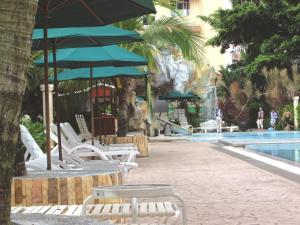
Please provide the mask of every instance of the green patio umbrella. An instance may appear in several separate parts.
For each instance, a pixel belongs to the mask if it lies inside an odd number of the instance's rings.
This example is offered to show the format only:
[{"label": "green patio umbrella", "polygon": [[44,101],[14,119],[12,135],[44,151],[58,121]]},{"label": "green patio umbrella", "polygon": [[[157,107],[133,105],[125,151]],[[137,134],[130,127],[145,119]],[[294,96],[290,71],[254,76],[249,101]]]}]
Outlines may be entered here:
[{"label": "green patio umbrella", "polygon": [[[144,72],[140,71],[137,67],[96,67],[94,68],[93,69],[93,78],[96,79],[104,79],[109,78],[124,77],[139,78],[147,76],[148,72]],[[58,77],[57,79],[58,81],[79,80],[85,80],[90,79],[90,68],[80,68],[78,69],[72,69],[66,70],[62,71],[64,72],[58,73]],[[53,81],[54,79],[55,78],[51,77],[50,76],[49,81]]]},{"label": "green patio umbrella", "polygon": [[[60,118],[58,96],[57,74],[57,70],[56,63],[54,59],[56,59],[56,49],[72,47],[78,47],[101,46],[110,45],[112,44],[133,42],[142,40],[138,33],[122,29],[109,25],[105,26],[95,27],[85,27],[63,28],[54,28],[48,29],[48,38],[51,40],[53,49],[54,78],[54,91],[57,129],[58,141],[59,159],[62,160],[61,139]],[[42,39],[43,39],[43,29],[35,29],[33,33],[32,41],[33,39],[32,49],[38,50],[44,47]]]},{"label": "green patio umbrella", "polygon": [[191,92],[187,92],[185,93],[178,91],[171,91],[173,92],[169,92],[167,95],[163,96],[159,96],[159,99],[162,100],[178,100],[193,99],[197,99],[201,98],[197,95]]},{"label": "green patio umbrella", "polygon": [[[119,28],[111,25],[106,26],[92,27],[80,27],[58,28],[52,28],[48,29],[48,37],[56,49],[65,48],[90,47],[99,46],[104,46],[108,45],[125,43],[141,41],[143,40],[139,34],[135,32]],[[43,29],[36,29],[33,31],[32,42],[32,50],[41,50],[44,48],[43,39]]]},{"label": "green patio umbrella", "polygon": [[[48,62],[50,66],[66,68],[76,68],[89,67],[89,78],[92,87],[92,81],[94,78],[94,67],[105,66],[120,66],[118,67],[127,66],[136,66],[147,65],[147,60],[143,57],[124,49],[117,46],[111,45],[112,46],[96,47],[79,48],[63,49],[59,49],[56,54],[49,54],[50,61]],[[91,120],[92,134],[94,134],[94,116],[93,105],[91,105]],[[34,62],[39,65],[44,65],[44,61],[42,58]],[[53,59],[52,55],[56,56]],[[93,135],[92,136],[92,144],[93,142]]]},{"label": "green patio umbrella", "polygon": [[[145,71],[143,72],[136,67],[96,67],[94,68],[93,69],[93,79],[102,79],[113,78],[122,77],[139,78],[143,78],[147,76],[149,72]],[[86,80],[90,79],[90,68],[81,68],[79,69],[75,69],[65,70],[62,72],[58,74],[57,79],[58,81],[79,80]],[[105,81],[104,83],[104,103],[106,102],[105,99],[105,92],[106,94],[105,87]],[[106,122],[104,119],[104,134],[106,131]],[[49,77],[49,81],[54,81],[53,77]],[[93,129],[94,131],[93,125],[92,123],[92,136],[94,136]],[[105,112],[106,105],[105,103],[104,106],[104,110]],[[92,111],[92,115],[94,114]]]},{"label": "green patio umbrella", "polygon": [[152,13],[156,13],[156,11],[152,0],[39,0],[36,16],[36,21],[35,28],[43,28],[44,52],[44,69],[45,79],[44,81],[45,87],[46,123],[46,139],[47,161],[47,169],[51,169],[50,148],[50,135],[49,114],[48,69],[48,28],[73,27],[80,27],[101,26],[106,25],[126,19],[128,19]]},{"label": "green patio umbrella", "polygon": [[[115,45],[109,45],[111,46],[97,47],[75,48],[58,49],[56,53],[56,61],[58,67],[67,68],[80,68],[87,67],[110,66],[134,66],[147,65],[147,61],[146,58],[119,47]],[[50,66],[54,66],[55,59],[53,59],[53,53],[50,53],[48,63]],[[44,65],[44,59],[42,58],[34,62],[39,65]]]},{"label": "green patio umbrella", "polygon": [[37,13],[36,14],[36,21],[35,28],[44,28],[47,24],[47,28],[70,27],[97,26],[106,25],[123,20],[141,16],[152,13],[156,13],[156,11],[152,0],[39,0]]}]

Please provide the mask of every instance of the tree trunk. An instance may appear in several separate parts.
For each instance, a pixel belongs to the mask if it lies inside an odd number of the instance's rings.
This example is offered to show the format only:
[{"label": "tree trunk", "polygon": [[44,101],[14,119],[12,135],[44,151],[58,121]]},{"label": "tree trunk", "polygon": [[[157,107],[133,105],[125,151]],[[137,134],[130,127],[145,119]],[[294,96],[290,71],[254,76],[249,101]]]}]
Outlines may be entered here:
[{"label": "tree trunk", "polygon": [[26,83],[25,76],[25,72],[30,58],[31,40],[31,35],[34,24],[34,18],[38,0],[0,0],[0,88],[0,224],[10,224],[11,183],[13,166],[15,160],[15,156],[19,132],[19,121],[21,105]]},{"label": "tree trunk", "polygon": [[120,80],[121,88],[118,89],[119,106],[118,117],[118,129],[117,136],[122,137],[126,137],[126,136],[128,132],[129,121],[128,114],[128,109],[133,89],[134,83],[132,79],[125,78],[121,78]]}]

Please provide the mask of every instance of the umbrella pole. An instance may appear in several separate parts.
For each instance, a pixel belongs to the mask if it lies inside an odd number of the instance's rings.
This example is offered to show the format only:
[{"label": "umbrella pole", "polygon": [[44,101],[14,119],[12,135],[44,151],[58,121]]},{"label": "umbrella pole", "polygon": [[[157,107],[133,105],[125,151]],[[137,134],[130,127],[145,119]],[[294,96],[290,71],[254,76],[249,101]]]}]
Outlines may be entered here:
[{"label": "umbrella pole", "polygon": [[103,81],[103,87],[104,85],[103,91],[104,89],[103,93],[104,91],[104,135],[106,138],[106,87],[105,78]]},{"label": "umbrella pole", "polygon": [[[99,108],[99,104],[98,100],[100,96],[101,97],[100,95],[99,97],[99,89],[98,80],[96,83],[96,93],[97,101],[94,102],[98,103],[96,105],[97,109],[96,107],[96,113],[98,116]],[[102,137],[100,129],[101,131],[101,120],[100,122],[98,121],[97,122],[97,129],[98,133],[100,131],[100,143],[102,143]],[[99,119],[98,117],[98,120],[100,120],[101,118],[101,114]],[[99,125],[100,123],[100,127]]]},{"label": "umbrella pole", "polygon": [[58,90],[58,85],[57,72],[57,68],[56,49],[56,42],[57,41],[53,40],[53,58],[54,76],[54,89],[55,95],[54,93],[55,100],[56,118],[57,130],[58,142],[59,160],[63,161],[62,152],[61,138],[60,117],[60,108]]},{"label": "umbrella pole", "polygon": [[50,150],[51,146],[50,145],[50,127],[49,108],[49,92],[48,73],[48,23],[47,25],[48,6],[49,5],[45,4],[44,24],[43,30],[44,42],[44,76],[45,96],[45,114],[46,138],[46,144],[47,164],[47,170],[51,170],[51,154]]},{"label": "umbrella pole", "polygon": [[90,96],[91,112],[91,123],[92,139],[92,145],[94,145],[94,136],[95,132],[94,121],[94,112],[93,99],[92,95],[93,81],[93,68],[91,64],[90,66]]},{"label": "umbrella pole", "polygon": [[147,92],[148,86],[148,79],[147,74],[144,78],[145,86],[145,101],[148,101],[148,90]]}]

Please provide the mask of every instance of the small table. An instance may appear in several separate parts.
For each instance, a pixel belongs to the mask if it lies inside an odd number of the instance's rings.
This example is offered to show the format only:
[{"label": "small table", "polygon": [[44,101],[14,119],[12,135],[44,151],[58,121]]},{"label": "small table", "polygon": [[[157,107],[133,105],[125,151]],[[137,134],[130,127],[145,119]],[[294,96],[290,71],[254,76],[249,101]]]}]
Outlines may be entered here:
[{"label": "small table", "polygon": [[83,204],[82,215],[85,216],[86,214],[86,207],[88,203],[95,199],[100,198],[104,199],[107,198],[131,198],[132,210],[132,223],[136,223],[137,219],[138,209],[137,198],[145,198],[168,197],[173,197],[179,201],[181,205],[182,211],[182,223],[185,225],[186,223],[186,218],[184,203],[181,197],[177,194],[176,194],[174,189],[171,185],[159,184],[141,184],[139,185],[125,185],[109,186],[97,187],[93,188],[92,195],[86,198]]}]

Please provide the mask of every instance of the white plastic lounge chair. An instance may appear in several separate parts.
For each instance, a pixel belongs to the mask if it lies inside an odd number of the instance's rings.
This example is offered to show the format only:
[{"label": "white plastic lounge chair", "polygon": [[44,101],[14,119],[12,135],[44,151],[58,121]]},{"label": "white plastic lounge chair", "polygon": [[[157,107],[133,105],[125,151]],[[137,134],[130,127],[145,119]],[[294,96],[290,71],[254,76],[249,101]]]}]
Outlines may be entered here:
[{"label": "white plastic lounge chair", "polygon": [[[122,185],[98,187],[94,187],[91,195],[85,199],[82,209],[82,216],[99,216],[104,219],[119,218],[124,218],[131,221],[131,224],[136,224],[139,219],[144,223],[146,217],[158,217],[163,218],[163,224],[178,224],[180,218],[183,225],[186,225],[186,219],[184,202],[180,196],[176,194],[174,189],[171,185],[157,184],[142,184],[138,185]],[[100,212],[102,213],[96,213],[92,214],[88,206],[95,199],[108,199],[114,197],[123,199],[122,203],[105,205]],[[171,199],[175,199],[181,204],[178,204],[174,201],[170,202]],[[161,201],[162,198],[168,198],[169,201]],[[146,201],[144,200],[150,198],[151,202]],[[158,197],[160,201],[155,201]],[[129,202],[125,200],[130,200]]]},{"label": "white plastic lounge chair", "polygon": [[[11,207],[11,214],[14,214],[22,216],[24,214],[29,215],[27,214],[37,215],[41,215],[43,214],[49,216],[49,215],[53,215],[56,217],[62,216],[65,217],[81,217],[82,205],[47,205],[45,206],[29,206],[27,207],[23,206],[19,206]],[[89,207],[91,207],[91,213],[96,213],[100,214],[100,217],[95,220],[97,220],[101,219],[101,211],[103,211],[105,206],[109,204],[96,204]],[[123,224],[117,223],[117,224],[112,221],[108,221],[110,222],[104,224],[109,224],[114,225],[112,224],[121,225],[164,225],[166,224],[158,223],[148,223],[144,222],[140,224],[135,224],[127,223]],[[85,220],[87,220],[86,217]]]},{"label": "white plastic lounge chair", "polygon": [[[78,127],[80,131],[80,135],[79,136],[81,137],[81,141],[84,140],[89,141],[90,144],[91,136],[92,136],[87,127],[86,121],[83,115],[75,115],[76,120]],[[102,143],[102,145],[106,146],[115,147],[132,147],[137,150],[138,150],[136,145],[132,143],[113,144],[111,144],[107,145]]]},{"label": "white plastic lounge chair", "polygon": [[[122,185],[118,186],[109,186],[93,188],[93,195],[90,196],[85,200],[83,205],[62,205],[50,206],[12,207],[11,213],[26,214],[49,214],[67,216],[85,216],[96,217],[101,220],[121,220],[126,219],[126,223],[121,225],[132,224],[136,225],[140,224],[147,225],[170,225],[181,224],[186,225],[184,202],[174,191],[172,187],[168,185]],[[105,204],[89,204],[90,201],[100,198],[121,198],[125,200],[121,203]],[[164,221],[160,223],[153,223],[145,222],[155,217],[156,221],[158,217]],[[137,203],[137,198],[143,199],[141,202]],[[162,201],[161,198],[168,199],[167,201]],[[141,219],[142,223],[136,221]],[[144,200],[149,198],[151,201]],[[128,199],[131,201],[124,201]]]},{"label": "white plastic lounge chair", "polygon": [[[58,159],[58,155],[55,147],[51,155],[51,168],[55,170],[56,169],[98,169],[110,171],[118,169],[118,171],[123,172],[128,172],[128,168],[120,163],[120,161],[116,160],[101,160],[85,161],[79,157],[75,155],[70,155],[66,153],[63,154],[63,162]],[[21,125],[20,124],[21,142],[26,146],[26,151],[24,155],[26,167],[30,170],[46,170],[46,163],[47,165],[46,155],[42,151],[34,139],[25,126]]]},{"label": "white plastic lounge chair", "polygon": [[[77,145],[83,143],[92,144],[92,141],[90,140],[83,141],[80,137],[75,131],[72,126],[68,123],[61,123],[61,127],[62,131],[65,136],[65,138],[70,145],[72,146]],[[105,151],[105,150],[109,151],[110,150],[129,150],[136,151],[138,154],[138,148],[133,144],[117,144],[107,145],[101,144],[98,140],[94,140],[94,146],[95,146],[100,149]]]},{"label": "white plastic lounge chair", "polygon": [[[210,120],[205,122],[204,122],[200,124],[200,127],[194,128],[195,133],[196,132],[200,131],[204,131],[204,133],[206,133],[211,130],[217,130],[217,124],[216,120]],[[231,132],[238,131],[239,127],[237,126],[221,126],[222,130],[225,130]]]},{"label": "white plastic lounge chair", "polygon": [[89,140],[92,138],[91,134],[88,129],[85,119],[83,115],[80,115],[76,114],[75,116],[78,127],[80,132],[80,137],[81,135],[82,139]]},{"label": "white plastic lounge chair", "polygon": [[[130,166],[137,167],[137,164],[135,163],[135,159],[138,152],[136,151],[121,150],[117,151],[104,151],[90,144],[83,143],[72,146],[66,141],[64,135],[61,135],[61,139],[62,147],[68,154],[74,154],[80,157],[98,157],[103,160],[110,160],[119,159],[122,163],[122,164]],[[57,129],[55,124],[51,124],[51,129],[50,136],[53,141],[57,143],[58,143],[57,133]]]},{"label": "white plastic lounge chair", "polygon": [[187,119],[185,115],[185,110],[183,109],[176,109],[174,112],[174,113],[176,117],[179,121],[180,126],[184,128],[189,130],[193,130],[193,128],[190,124],[189,126]]}]

